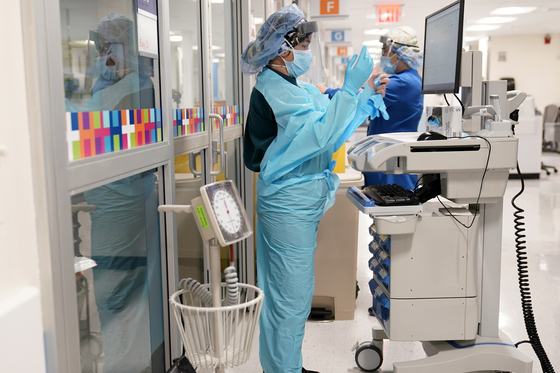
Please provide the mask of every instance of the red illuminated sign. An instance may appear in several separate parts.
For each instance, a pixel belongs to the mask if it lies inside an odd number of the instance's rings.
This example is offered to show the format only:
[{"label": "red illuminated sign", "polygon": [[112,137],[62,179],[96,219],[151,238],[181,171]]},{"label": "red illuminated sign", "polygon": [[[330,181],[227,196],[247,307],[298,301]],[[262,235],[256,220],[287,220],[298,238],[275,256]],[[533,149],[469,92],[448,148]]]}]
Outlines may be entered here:
[{"label": "red illuminated sign", "polygon": [[401,11],[401,5],[379,5],[378,8],[378,17],[379,23],[394,23],[399,22],[399,19]]}]

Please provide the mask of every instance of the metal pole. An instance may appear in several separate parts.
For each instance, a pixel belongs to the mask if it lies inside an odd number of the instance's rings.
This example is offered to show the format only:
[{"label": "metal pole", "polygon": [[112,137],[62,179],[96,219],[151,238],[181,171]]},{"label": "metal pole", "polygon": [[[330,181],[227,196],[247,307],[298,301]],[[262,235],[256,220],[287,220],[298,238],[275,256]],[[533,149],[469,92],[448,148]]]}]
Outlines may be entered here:
[{"label": "metal pole", "polygon": [[[215,238],[210,240],[209,239],[210,259],[210,270],[211,286],[213,301],[213,307],[222,307],[221,294],[221,275],[220,252],[220,248]],[[220,362],[215,371],[217,373],[225,373],[225,366],[221,362],[223,355],[223,328],[221,316],[217,311],[214,315],[214,335],[215,357],[218,358]]]}]

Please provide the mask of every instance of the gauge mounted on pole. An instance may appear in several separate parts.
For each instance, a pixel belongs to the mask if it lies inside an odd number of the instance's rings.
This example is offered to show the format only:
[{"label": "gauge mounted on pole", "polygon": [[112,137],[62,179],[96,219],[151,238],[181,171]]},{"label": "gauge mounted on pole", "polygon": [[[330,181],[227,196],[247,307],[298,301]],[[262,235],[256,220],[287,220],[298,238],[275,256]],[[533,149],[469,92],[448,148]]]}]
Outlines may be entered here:
[{"label": "gauge mounted on pole", "polygon": [[200,188],[201,196],[192,200],[193,213],[203,239],[209,240],[215,237],[222,246],[229,245],[249,237],[252,233],[251,225],[248,219],[238,192],[234,184],[231,180],[227,180],[205,185]]}]

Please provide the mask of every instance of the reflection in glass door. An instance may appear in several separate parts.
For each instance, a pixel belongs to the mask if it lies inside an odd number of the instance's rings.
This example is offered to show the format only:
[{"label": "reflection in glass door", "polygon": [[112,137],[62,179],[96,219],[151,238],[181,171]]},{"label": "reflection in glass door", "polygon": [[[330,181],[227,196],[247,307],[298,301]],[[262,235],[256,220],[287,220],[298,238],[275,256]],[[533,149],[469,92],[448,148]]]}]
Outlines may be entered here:
[{"label": "reflection in glass door", "polygon": [[157,3],[126,0],[60,0],[65,97],[67,152],[70,167],[92,170],[98,166],[89,158],[96,157],[102,162],[110,157],[111,161],[87,181],[71,180],[71,185],[79,185],[80,192],[72,192],[72,211],[76,289],[78,305],[81,366],[82,372],[124,372],[139,373],[164,371],[164,308],[162,258],[156,179],[163,180],[163,162],[155,166],[149,155],[137,164],[124,166],[121,158],[134,149],[165,141],[161,108],[157,35]]},{"label": "reflection in glass door", "polygon": [[74,247],[80,333],[82,372],[163,372],[163,316],[162,307],[158,306],[162,298],[160,245],[158,203],[156,192],[156,170],[150,170],[72,196],[72,209],[74,229]]},{"label": "reflection in glass door", "polygon": [[139,51],[138,32],[138,21],[143,19],[133,1],[122,0],[112,2],[100,1],[61,0],[60,4],[63,53],[66,118],[68,145],[68,159],[72,161],[98,155],[121,151],[163,141],[161,114],[158,85],[159,67],[158,59],[145,52]]}]

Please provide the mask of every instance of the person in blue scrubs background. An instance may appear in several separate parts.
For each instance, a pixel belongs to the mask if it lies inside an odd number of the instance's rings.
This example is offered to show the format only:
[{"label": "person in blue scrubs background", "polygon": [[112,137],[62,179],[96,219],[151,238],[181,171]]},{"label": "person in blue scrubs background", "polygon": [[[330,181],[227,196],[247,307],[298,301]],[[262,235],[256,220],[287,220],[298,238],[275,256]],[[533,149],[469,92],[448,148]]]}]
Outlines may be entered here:
[{"label": "person in blue scrubs background", "polygon": [[[382,53],[380,64],[385,74],[390,74],[390,84],[387,85],[384,100],[389,119],[379,116],[370,121],[367,132],[368,136],[386,133],[401,132],[417,132],[423,109],[423,96],[421,92],[421,78],[417,70],[422,67],[423,53],[418,43],[416,32],[410,26],[400,26],[387,32],[380,40],[383,44]],[[417,175],[389,175],[377,172],[364,172],[365,185],[396,184],[410,190],[414,189],[417,181]]]},{"label": "person in blue scrubs background", "polygon": [[313,373],[302,367],[302,344],[314,290],[314,257],[318,225],[325,211],[332,206],[340,181],[332,171],[334,167],[333,154],[368,116],[377,116],[382,99],[374,90],[373,60],[364,46],[359,57],[355,55],[349,63],[345,72],[345,81],[341,91],[331,100],[314,86],[295,79],[309,70],[313,57],[310,48],[313,32],[317,31],[316,22],[306,22],[303,12],[294,3],[280,9],[269,17],[259,30],[256,39],[247,46],[240,59],[241,70],[246,75],[258,74],[256,84],[252,92],[244,137],[244,163],[251,171],[258,172],[256,209],[257,217],[256,241],[257,245],[257,273],[258,285],[264,292],[263,310],[260,317],[259,358],[265,373]]}]

